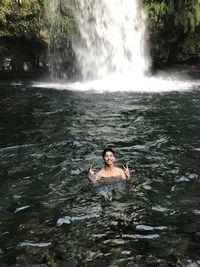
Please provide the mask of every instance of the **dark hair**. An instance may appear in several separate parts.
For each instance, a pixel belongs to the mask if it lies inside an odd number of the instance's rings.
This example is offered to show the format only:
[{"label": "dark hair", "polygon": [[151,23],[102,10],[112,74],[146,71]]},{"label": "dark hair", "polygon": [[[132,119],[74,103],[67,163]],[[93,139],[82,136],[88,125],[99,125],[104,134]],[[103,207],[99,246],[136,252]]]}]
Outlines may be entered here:
[{"label": "dark hair", "polygon": [[107,151],[108,153],[108,151],[111,152],[112,152],[115,157],[115,153],[113,149],[109,147],[108,147],[106,148],[105,148],[102,154],[102,157],[104,157]]}]

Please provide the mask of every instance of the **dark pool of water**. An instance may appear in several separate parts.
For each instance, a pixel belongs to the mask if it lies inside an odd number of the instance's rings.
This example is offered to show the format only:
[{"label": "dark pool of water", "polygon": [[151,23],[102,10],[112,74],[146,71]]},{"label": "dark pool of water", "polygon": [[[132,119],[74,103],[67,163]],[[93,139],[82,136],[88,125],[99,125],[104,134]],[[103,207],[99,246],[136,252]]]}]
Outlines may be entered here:
[{"label": "dark pool of water", "polygon": [[[0,266],[38,266],[42,267],[89,266],[200,266],[200,137],[200,88],[184,92],[152,93],[107,93],[77,92],[35,88],[25,84],[17,84],[1,83],[0,88],[0,247]],[[129,183],[121,182],[94,186],[87,181],[86,172],[89,165],[93,164],[97,170],[102,166],[101,153],[103,148],[111,144],[116,150],[118,157],[117,165],[121,166],[127,159],[134,179]]]}]

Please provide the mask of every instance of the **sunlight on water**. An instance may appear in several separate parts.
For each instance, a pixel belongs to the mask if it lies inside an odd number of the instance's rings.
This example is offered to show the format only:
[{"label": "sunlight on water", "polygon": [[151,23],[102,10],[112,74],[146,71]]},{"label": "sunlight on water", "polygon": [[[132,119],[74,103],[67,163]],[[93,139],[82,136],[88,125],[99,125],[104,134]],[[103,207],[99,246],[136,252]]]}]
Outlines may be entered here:
[{"label": "sunlight on water", "polygon": [[115,92],[119,91],[126,92],[161,92],[180,91],[184,91],[192,89],[200,84],[198,80],[194,80],[187,78],[175,76],[171,75],[163,74],[159,76],[143,77],[133,78],[131,74],[112,74],[114,75],[109,75],[102,79],[85,82],[64,83],[34,83],[33,86],[43,88],[51,88],[61,90],[66,90],[64,89],[75,91],[89,91],[91,90],[97,93],[108,92]]}]

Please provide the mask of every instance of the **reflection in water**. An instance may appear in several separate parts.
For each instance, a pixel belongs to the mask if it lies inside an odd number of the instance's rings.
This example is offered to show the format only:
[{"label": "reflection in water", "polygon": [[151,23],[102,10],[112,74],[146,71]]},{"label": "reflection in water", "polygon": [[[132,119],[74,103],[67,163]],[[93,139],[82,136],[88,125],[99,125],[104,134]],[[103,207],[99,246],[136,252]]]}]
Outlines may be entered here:
[{"label": "reflection in water", "polygon": [[[0,261],[3,266],[142,266],[199,266],[199,257],[200,225],[199,192],[200,188],[199,177],[200,169],[199,162],[200,140],[199,142],[200,94],[198,90],[184,92],[152,93],[103,93],[59,91],[48,89],[31,88],[27,85],[9,85],[3,84],[0,93],[0,138],[1,142],[0,153],[0,177],[1,181],[0,194]],[[128,160],[134,179],[129,183],[124,182],[92,184],[87,180],[86,174],[89,165],[93,164],[97,170],[101,168],[101,150],[108,145],[112,145],[116,150],[118,157],[118,167]]]}]

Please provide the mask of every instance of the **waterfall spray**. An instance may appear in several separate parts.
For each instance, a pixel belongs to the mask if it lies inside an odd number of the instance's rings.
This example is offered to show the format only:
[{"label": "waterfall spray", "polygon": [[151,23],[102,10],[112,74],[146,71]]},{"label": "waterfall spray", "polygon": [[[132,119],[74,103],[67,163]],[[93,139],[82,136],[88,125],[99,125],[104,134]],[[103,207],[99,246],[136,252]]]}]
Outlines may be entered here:
[{"label": "waterfall spray", "polygon": [[[48,84],[48,87],[59,89],[78,90],[86,91],[91,90],[98,92],[108,91],[111,92],[116,91],[159,92],[175,90],[186,90],[194,87],[198,82],[186,80],[184,76],[174,73],[159,73],[157,76],[147,75],[151,64],[148,47],[147,16],[143,9],[141,0],[51,0],[49,13],[51,26],[50,31],[50,41],[49,45],[50,57],[50,65],[54,83]],[[68,73],[73,70],[74,66],[78,76],[74,79],[69,80]],[[65,83],[60,83],[64,78]],[[72,68],[69,72],[68,66]],[[56,78],[59,83],[55,82]],[[38,86],[46,86],[45,84]]]},{"label": "waterfall spray", "polygon": [[147,17],[143,9],[139,0],[77,0],[75,14],[80,32],[80,41],[75,43],[73,45],[79,67],[85,80],[101,79],[105,76],[113,73],[118,74],[130,73],[136,77],[145,75],[149,68],[150,64],[150,59],[147,44],[148,39],[147,28]]},{"label": "waterfall spray", "polygon": [[49,31],[49,43],[48,47],[49,55],[49,63],[51,76],[52,80],[60,80],[67,79],[73,74],[74,70],[74,65],[73,67],[74,59],[74,53],[72,47],[73,32],[75,32],[74,27],[75,29],[75,19],[71,16],[67,16],[67,14],[72,14],[73,4],[68,0],[50,0],[48,10],[50,30]]},{"label": "waterfall spray", "polygon": [[61,57],[59,51],[58,43],[60,42],[59,39],[59,35],[61,35],[57,33],[61,31],[61,27],[60,23],[59,14],[58,9],[59,11],[59,3],[57,0],[53,0],[49,2],[49,11],[48,13],[50,14],[49,21],[50,21],[49,38],[48,50],[49,54],[49,60],[50,72],[53,79],[57,79],[60,72],[60,67]]}]

